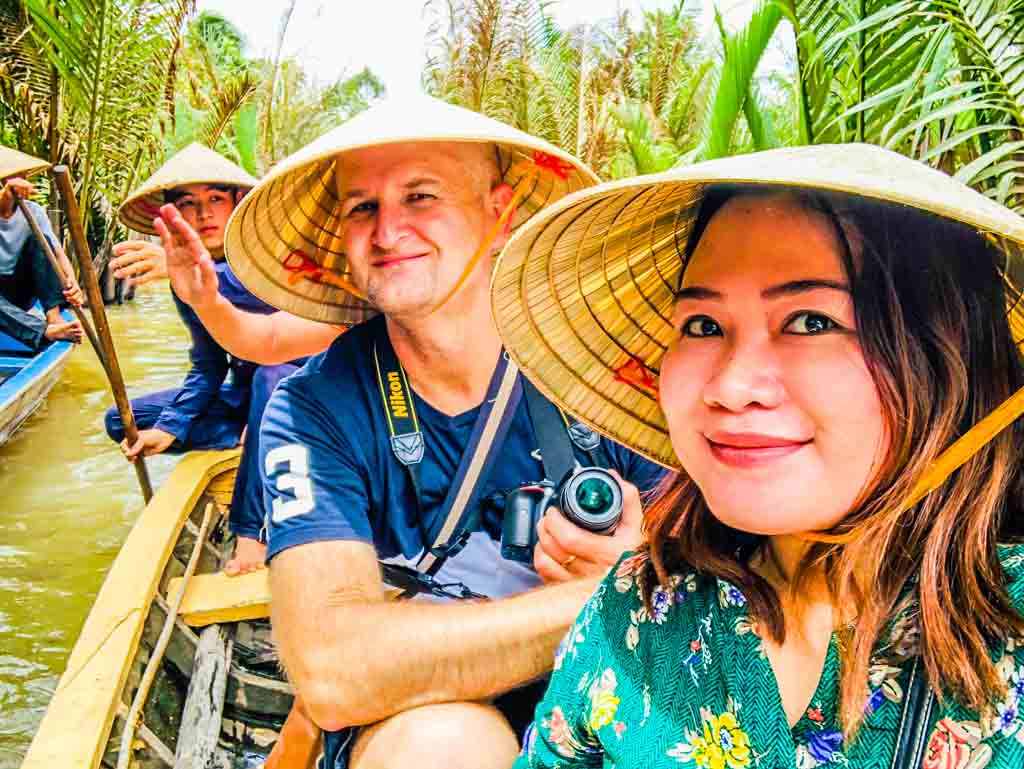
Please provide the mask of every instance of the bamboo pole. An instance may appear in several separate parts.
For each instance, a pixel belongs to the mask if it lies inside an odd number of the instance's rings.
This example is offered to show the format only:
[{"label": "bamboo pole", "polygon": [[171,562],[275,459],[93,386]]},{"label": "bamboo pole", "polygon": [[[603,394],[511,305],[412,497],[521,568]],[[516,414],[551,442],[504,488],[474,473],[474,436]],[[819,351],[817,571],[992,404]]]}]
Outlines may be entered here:
[{"label": "bamboo pole", "polygon": [[[12,188],[12,192],[17,206],[28,223],[35,237],[56,275],[65,289],[71,287],[71,280],[61,265],[47,239],[17,191]],[[72,306],[73,311],[84,330],[104,370],[108,372],[108,367],[99,342],[91,323],[80,307]]]},{"label": "bamboo pole", "polygon": [[[120,368],[108,322],[97,276],[67,166],[59,165],[53,167],[53,175],[64,203],[71,239],[78,257],[84,284],[97,334],[107,362],[108,377],[129,445],[138,441],[138,432]],[[150,502],[153,492],[144,457],[140,455],[133,463],[145,502]]]}]

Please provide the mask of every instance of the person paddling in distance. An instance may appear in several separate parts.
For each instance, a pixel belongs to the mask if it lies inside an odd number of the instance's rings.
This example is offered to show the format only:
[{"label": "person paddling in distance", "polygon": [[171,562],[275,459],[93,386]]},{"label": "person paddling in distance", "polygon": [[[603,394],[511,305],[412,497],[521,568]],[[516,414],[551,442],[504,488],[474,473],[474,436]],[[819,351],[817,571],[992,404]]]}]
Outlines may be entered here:
[{"label": "person paddling in distance", "polygon": [[[0,147],[0,329],[32,349],[38,349],[53,341],[62,340],[80,343],[84,331],[77,320],[67,321],[61,314],[60,304],[64,302],[80,307],[85,298],[74,276],[74,270],[52,228],[45,209],[29,199],[35,192],[35,187],[27,178],[48,168],[47,162],[7,147]],[[34,219],[70,280],[69,286],[63,288],[64,276],[57,276],[17,203],[16,195],[23,200],[25,208]],[[44,318],[29,311],[37,300],[42,307]]]},{"label": "person paddling in distance", "polygon": [[[244,433],[243,454],[236,480],[228,524],[236,537],[235,556],[224,566],[227,574],[239,574],[263,567],[265,548],[257,445],[259,424],[267,401],[277,381],[297,370],[300,361],[283,362],[275,366],[261,366],[226,351],[216,343],[195,313],[175,295],[175,305],[191,336],[190,369],[182,386],[133,399],[132,406],[139,429],[139,440],[128,446],[116,407],[106,413],[106,432],[121,445],[128,460],[168,452],[236,447]],[[254,177],[213,151],[194,143],[172,157],[123,203],[119,213],[121,221],[134,231],[156,235],[152,222],[162,203],[172,202],[185,224],[217,259],[212,269],[214,290],[226,301],[251,313],[270,313],[274,309],[254,297],[239,283],[222,257],[226,224],[240,197],[256,183]],[[159,249],[162,256],[164,247],[153,244],[151,249]]]},{"label": "person paddling in distance", "polygon": [[[551,510],[542,520],[531,564],[502,557],[502,516],[493,503],[497,495],[545,477],[532,394],[496,406],[523,385],[504,359],[487,300],[492,259],[512,229],[549,202],[596,181],[587,167],[544,142],[485,117],[423,96],[378,104],[279,165],[243,202],[229,226],[227,249],[233,267],[255,294],[282,309],[328,323],[352,323],[376,309],[381,314],[355,326],[278,387],[268,407],[262,431],[274,633],[282,660],[301,703],[288,722],[301,724],[303,711],[325,731],[325,767],[509,767],[518,751],[519,728],[530,716],[540,685],[521,688],[546,674],[555,645],[606,569],[640,538],[640,490],[651,490],[661,477],[661,469],[554,412],[557,444],[583,465],[602,462],[623,479],[623,519],[611,537],[586,532]],[[461,585],[495,600],[484,602],[385,601],[378,557],[392,567],[438,567],[436,583]],[[197,295],[210,262],[170,209],[165,209],[171,279],[192,279]],[[465,490],[475,501],[447,537],[452,492]],[[505,425],[489,449],[480,449],[493,414]],[[286,727],[281,738],[310,739],[308,730]],[[279,744],[267,765],[283,766],[287,750]],[[479,486],[464,485],[479,460]],[[192,265],[177,276],[179,257]]]},{"label": "person paddling in distance", "polygon": [[519,769],[534,767],[898,767],[1002,769],[1024,765],[1024,471],[1019,460],[1024,446],[1024,367],[1018,345],[1024,333],[1024,219],[935,170],[875,146],[841,144],[756,153],[597,187],[539,215],[504,249],[492,290],[496,318],[509,353],[566,411],[681,473],[646,515],[648,544],[619,562],[584,609],[561,650]]}]

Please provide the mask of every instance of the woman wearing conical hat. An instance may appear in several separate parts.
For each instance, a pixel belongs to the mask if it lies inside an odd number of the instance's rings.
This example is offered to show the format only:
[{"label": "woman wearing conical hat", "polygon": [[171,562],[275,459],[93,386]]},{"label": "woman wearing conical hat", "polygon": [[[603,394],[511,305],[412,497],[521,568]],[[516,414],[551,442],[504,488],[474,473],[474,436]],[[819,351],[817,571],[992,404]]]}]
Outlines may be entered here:
[{"label": "woman wearing conical hat", "polygon": [[[68,321],[61,315],[60,304],[65,301],[80,306],[83,300],[82,292],[74,278],[73,269],[52,229],[48,216],[43,208],[29,199],[36,190],[28,178],[49,168],[49,163],[7,147],[0,147],[0,329],[32,349],[37,349],[54,340],[82,341],[82,329],[78,321]],[[40,244],[36,241],[31,226],[16,203],[15,195],[24,199],[24,208],[33,218],[68,275],[72,276],[69,288],[62,287],[63,280],[55,274]],[[37,300],[43,306],[45,318],[29,312]]]},{"label": "woman wearing conical hat", "polygon": [[649,544],[611,570],[557,653],[552,683],[536,713],[532,743],[516,767],[895,767],[1016,769],[1024,764],[1024,472],[1024,425],[1014,419],[1024,408],[1024,365],[1021,358],[1024,219],[936,171],[874,146],[850,145],[781,150],[716,161],[586,190],[542,214],[508,244],[496,269],[491,300],[508,351],[538,386],[569,413],[679,472],[644,518]]},{"label": "woman wearing conical hat", "polygon": [[[191,336],[190,369],[182,386],[135,398],[132,403],[140,438],[132,447],[126,444],[122,424],[115,406],[106,413],[106,428],[110,438],[120,443],[127,457],[236,446],[245,430],[243,458],[237,475],[229,523],[237,538],[235,557],[225,567],[231,575],[262,567],[265,544],[261,542],[262,502],[260,496],[257,446],[259,423],[268,398],[278,381],[296,370],[299,361],[273,366],[260,366],[227,354],[189,307],[174,296],[176,307]],[[120,221],[133,230],[154,236],[153,221],[162,205],[173,201],[184,219],[216,260],[214,269],[217,291],[226,301],[249,312],[266,314],[275,311],[248,292],[234,277],[222,253],[227,222],[238,201],[256,183],[256,179],[214,151],[194,143],[173,156],[120,206]],[[150,280],[162,261],[163,247],[140,240],[114,247],[130,264],[121,268],[132,272],[148,262],[143,274]]]}]

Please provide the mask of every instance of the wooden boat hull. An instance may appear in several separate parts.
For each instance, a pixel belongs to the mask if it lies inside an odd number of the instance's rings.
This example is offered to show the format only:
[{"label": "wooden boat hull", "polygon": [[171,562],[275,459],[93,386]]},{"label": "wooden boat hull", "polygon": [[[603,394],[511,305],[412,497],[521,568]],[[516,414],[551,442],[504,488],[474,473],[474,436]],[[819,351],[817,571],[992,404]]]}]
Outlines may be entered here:
[{"label": "wooden boat hull", "polygon": [[61,376],[74,346],[71,342],[55,342],[33,355],[31,350],[5,334],[0,333],[0,379],[4,380],[0,386],[0,446],[7,442],[24,422],[38,409]]},{"label": "wooden boat hull", "polygon": [[[94,769],[117,766],[122,729],[151,656],[159,660],[156,677],[142,708],[129,766],[172,767],[189,683],[198,662],[199,631],[187,625],[179,609],[175,614],[165,652],[159,653],[158,640],[177,592],[174,580],[182,575],[193,553],[197,564],[196,577],[219,573],[224,520],[222,515],[196,550],[205,511],[213,504],[225,513],[239,459],[238,450],[222,452],[196,452],[186,455],[140,515],[117,556],[89,614],[38,731],[23,761],[22,769]],[[229,624],[234,650],[228,676],[215,763],[224,767],[257,766],[271,747],[292,703],[291,689],[279,673],[266,619],[247,619]],[[266,571],[248,577],[265,594]],[[248,607],[240,616],[259,614]]]}]

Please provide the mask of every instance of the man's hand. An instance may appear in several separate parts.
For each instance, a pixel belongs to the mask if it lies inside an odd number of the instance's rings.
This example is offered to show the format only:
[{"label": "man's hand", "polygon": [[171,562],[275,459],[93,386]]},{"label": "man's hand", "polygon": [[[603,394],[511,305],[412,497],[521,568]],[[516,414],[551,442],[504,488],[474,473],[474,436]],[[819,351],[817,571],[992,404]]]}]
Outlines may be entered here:
[{"label": "man's hand", "polygon": [[127,241],[114,245],[112,251],[115,257],[110,263],[115,278],[127,280],[129,285],[138,286],[168,277],[166,252],[163,246],[147,241]]},{"label": "man's hand", "polygon": [[163,452],[168,449],[175,440],[175,436],[160,429],[153,428],[139,431],[138,440],[130,447],[126,438],[120,444],[122,452],[129,461],[134,461],[140,456],[152,456]]},{"label": "man's hand", "polygon": [[35,186],[23,178],[17,177],[11,177],[6,183],[0,191],[0,218],[8,219],[13,215],[16,210],[16,204],[13,193],[17,192],[18,196],[24,199],[32,196],[35,191]]},{"label": "man's hand", "polygon": [[72,306],[78,308],[82,308],[84,304],[84,295],[83,290],[76,279],[72,278],[69,286],[63,290],[63,295],[66,301]]},{"label": "man's hand", "polygon": [[555,507],[550,507],[538,525],[538,541],[534,553],[534,568],[547,585],[585,577],[601,577],[618,561],[624,551],[634,549],[642,542],[642,508],[637,487],[623,480],[614,470],[608,470],[621,483],[623,494],[623,511],[619,525],[611,536],[595,534],[573,524]]},{"label": "man's hand", "polygon": [[184,302],[197,310],[215,303],[218,296],[218,281],[212,257],[197,234],[185,220],[174,205],[168,204],[160,208],[160,217],[154,220],[154,226],[161,238],[166,256],[166,268],[175,294]]}]

